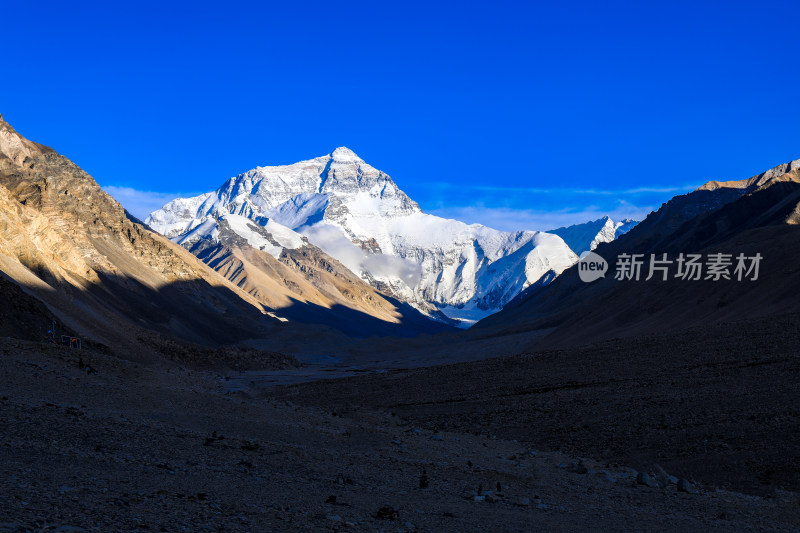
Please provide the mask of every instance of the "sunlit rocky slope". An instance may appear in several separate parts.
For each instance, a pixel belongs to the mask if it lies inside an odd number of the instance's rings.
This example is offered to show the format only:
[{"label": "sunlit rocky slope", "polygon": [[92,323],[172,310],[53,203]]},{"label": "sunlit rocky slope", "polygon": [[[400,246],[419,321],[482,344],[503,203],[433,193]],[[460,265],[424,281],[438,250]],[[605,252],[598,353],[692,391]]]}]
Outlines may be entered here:
[{"label": "sunlit rocky slope", "polygon": [[[132,219],[120,205],[99,188],[95,180],[70,161],[53,150],[24,138],[0,117],[0,269],[4,277],[18,284],[31,296],[44,302],[64,328],[89,336],[112,347],[124,346],[136,352],[146,352],[147,337],[150,333],[202,344],[221,344],[264,335],[280,323],[264,306],[195,258],[191,253]],[[42,323],[34,326],[44,334],[50,324]]]}]

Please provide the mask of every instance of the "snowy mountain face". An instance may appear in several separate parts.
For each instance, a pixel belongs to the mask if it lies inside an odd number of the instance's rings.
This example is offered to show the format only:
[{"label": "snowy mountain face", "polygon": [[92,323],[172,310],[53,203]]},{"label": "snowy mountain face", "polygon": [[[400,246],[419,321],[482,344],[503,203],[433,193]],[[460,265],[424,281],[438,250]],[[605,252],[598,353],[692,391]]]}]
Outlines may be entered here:
[{"label": "snowy mountain face", "polygon": [[593,250],[601,243],[608,243],[631,230],[639,222],[629,219],[625,219],[619,222],[614,222],[610,217],[606,216],[597,220],[556,229],[548,232],[560,236],[575,254],[579,256],[584,252]]},{"label": "snowy mountain face", "polygon": [[302,247],[305,239],[339,261],[365,281],[429,314],[436,314],[436,310],[467,325],[496,311],[530,284],[548,282],[577,261],[577,256],[558,235],[534,231],[502,232],[476,224],[471,225],[426,214],[384,173],[372,167],[347,148],[342,147],[325,156],[285,166],[259,167],[226,181],[218,190],[192,198],[176,199],[148,216],[147,225],[188,248],[200,239],[220,240],[220,230],[236,233],[254,247],[275,255],[283,248]]}]

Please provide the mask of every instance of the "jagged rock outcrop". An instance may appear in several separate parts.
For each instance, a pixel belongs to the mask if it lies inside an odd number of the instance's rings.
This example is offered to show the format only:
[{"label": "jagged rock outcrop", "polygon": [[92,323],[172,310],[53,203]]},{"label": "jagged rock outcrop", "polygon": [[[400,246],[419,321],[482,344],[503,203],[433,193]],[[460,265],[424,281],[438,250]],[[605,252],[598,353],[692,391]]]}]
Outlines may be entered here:
[{"label": "jagged rock outcrop", "polygon": [[379,334],[390,335],[403,335],[440,332],[447,328],[432,322],[413,308],[391,299],[366,283],[339,262],[298,234],[270,220],[263,226],[239,215],[226,215],[213,222],[213,228],[205,227],[203,233],[191,232],[179,241],[200,259],[260,302],[292,321],[327,325],[353,336],[360,337]]},{"label": "jagged rock outcrop", "polygon": [[112,346],[124,344],[136,352],[141,338],[150,332],[202,344],[219,344],[265,335],[276,321],[261,304],[197,260],[191,253],[138,223],[86,173],[54,150],[23,138],[6,122],[0,119],[0,270],[30,293],[45,302],[63,323],[80,333]]}]

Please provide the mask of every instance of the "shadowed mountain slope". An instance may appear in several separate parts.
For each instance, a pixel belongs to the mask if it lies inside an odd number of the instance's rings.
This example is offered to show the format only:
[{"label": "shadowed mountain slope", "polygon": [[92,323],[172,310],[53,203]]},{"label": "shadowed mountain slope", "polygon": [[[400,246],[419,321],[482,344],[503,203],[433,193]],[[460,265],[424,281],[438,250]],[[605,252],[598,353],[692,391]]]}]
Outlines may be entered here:
[{"label": "shadowed mountain slope", "polygon": [[6,277],[46,304],[58,320],[77,332],[110,346],[146,355],[141,339],[150,334],[158,334],[200,344],[218,345],[266,335],[279,324],[258,302],[197,260],[192,254],[133,220],[118,203],[100,189],[95,180],[66,158],[51,149],[25,139],[0,117],[0,268]]},{"label": "shadowed mountain slope", "polygon": [[[800,334],[800,226],[797,222],[800,188],[797,161],[740,182],[707,185],[694,192],[674,198],[625,235],[594,250],[610,262],[608,277],[587,284],[579,279],[577,268],[568,269],[549,286],[533,287],[499,313],[484,320],[450,345],[442,340],[435,350],[478,355],[488,359],[426,368],[401,369],[386,375],[370,375],[280,387],[264,394],[345,414],[375,408],[386,410],[407,424],[437,431],[457,430],[518,441],[523,444],[631,466],[642,472],[666,472],[700,482],[713,494],[715,487],[728,487],[773,498],[800,489],[798,470],[800,451],[796,438],[800,414],[800,388],[798,382]],[[763,256],[756,281],[674,279],[662,280],[618,281],[613,279],[619,254],[717,254]],[[587,475],[573,468],[575,479]]]},{"label": "shadowed mountain slope", "polygon": [[[500,313],[481,322],[476,328],[486,336],[554,329],[537,346],[577,344],[619,336],[656,333],[721,320],[732,320],[800,309],[800,304],[794,296],[800,288],[800,267],[795,259],[800,256],[800,228],[797,224],[800,201],[800,161],[793,161],[746,180],[731,182],[710,182],[694,192],[674,198],[616,241],[599,245],[595,251],[610,263],[606,278],[590,283],[581,282],[576,266],[564,273],[550,287],[536,287],[520,296]],[[705,258],[712,253],[731,254],[731,274],[739,254],[749,257],[761,254],[759,278],[755,281],[719,280],[697,280],[675,279],[677,265],[672,263],[668,281],[659,280],[660,274],[646,282],[651,254],[661,258],[664,253],[673,261],[681,254],[700,253]],[[614,279],[620,254],[643,254],[642,276],[640,281]]]},{"label": "shadowed mountain slope", "polygon": [[[216,221],[213,235],[185,241],[180,243],[212,268],[263,304],[291,322],[329,326],[354,337],[381,335],[411,336],[421,333],[439,333],[451,329],[445,324],[431,320],[409,305],[379,291],[367,284],[341,263],[288,228],[282,227],[271,221],[264,227],[242,217],[229,215]],[[271,231],[278,234],[277,240]]]}]

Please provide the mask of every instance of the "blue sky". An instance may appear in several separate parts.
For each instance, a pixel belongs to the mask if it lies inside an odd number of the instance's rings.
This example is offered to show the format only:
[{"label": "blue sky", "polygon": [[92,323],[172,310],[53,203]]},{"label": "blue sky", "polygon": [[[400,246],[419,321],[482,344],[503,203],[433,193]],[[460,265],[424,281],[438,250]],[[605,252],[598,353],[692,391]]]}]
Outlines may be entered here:
[{"label": "blue sky", "polygon": [[213,190],[229,177],[258,165],[283,164],[322,155],[343,144],[388,174],[428,211],[506,229],[544,229],[603,215],[638,216],[676,194],[711,179],[739,179],[800,156],[800,41],[791,26],[800,14],[798,2],[612,2],[285,2],[35,3],[7,0],[3,3],[4,75],[0,85],[0,113],[25,136],[58,149],[89,172],[135,213],[178,195]]}]

